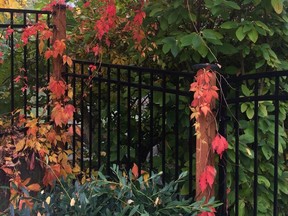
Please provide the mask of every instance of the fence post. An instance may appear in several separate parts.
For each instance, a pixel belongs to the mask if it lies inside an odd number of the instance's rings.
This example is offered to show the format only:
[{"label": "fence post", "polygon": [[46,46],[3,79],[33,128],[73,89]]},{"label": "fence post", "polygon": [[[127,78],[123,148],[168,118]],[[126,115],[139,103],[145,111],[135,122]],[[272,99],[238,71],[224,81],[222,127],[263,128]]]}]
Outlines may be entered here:
[{"label": "fence post", "polygon": [[[214,166],[214,153],[211,146],[212,140],[216,135],[216,128],[215,115],[209,112],[206,117],[202,113],[199,118],[200,128],[201,139],[196,139],[196,189],[195,200],[201,200],[205,196],[207,201],[214,195],[214,188],[207,187],[203,193],[200,188],[199,181],[200,177],[207,165]],[[218,67],[216,65],[206,64],[198,64],[191,67],[196,71],[200,69],[209,67],[213,70],[217,70]],[[216,85],[216,76],[211,79],[211,85]],[[211,107],[212,111],[215,107]]]},{"label": "fence post", "polygon": [[[58,4],[54,6],[53,5],[53,10],[52,14],[53,20],[53,32],[52,47],[56,40],[66,40],[66,5],[62,4]],[[52,62],[53,68],[53,75],[52,75],[56,80],[60,80],[62,77],[62,72],[64,72],[65,68],[64,64],[63,66],[63,61],[62,56],[58,55],[57,58],[53,58]]]}]

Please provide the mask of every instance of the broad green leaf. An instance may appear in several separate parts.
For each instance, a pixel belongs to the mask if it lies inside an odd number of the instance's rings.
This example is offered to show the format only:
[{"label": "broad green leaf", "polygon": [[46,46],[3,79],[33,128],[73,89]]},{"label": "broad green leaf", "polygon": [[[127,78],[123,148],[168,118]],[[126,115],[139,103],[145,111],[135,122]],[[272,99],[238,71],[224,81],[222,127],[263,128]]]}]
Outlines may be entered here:
[{"label": "broad green leaf", "polygon": [[281,14],[283,10],[283,0],[271,0],[271,4],[274,9],[274,10],[277,14]]},{"label": "broad green leaf", "polygon": [[260,104],[259,106],[259,110],[263,115],[264,117],[268,116],[268,114],[266,106],[264,104]]},{"label": "broad green leaf", "polygon": [[171,47],[171,46],[172,45],[167,43],[163,45],[162,50],[164,54],[166,54],[170,51]]},{"label": "broad green leaf", "polygon": [[205,45],[203,41],[200,46],[199,46],[197,50],[200,55],[204,58],[206,57],[208,53],[208,49],[206,45]]},{"label": "broad green leaf", "polygon": [[243,113],[247,110],[248,106],[247,103],[242,103],[241,106],[241,112]]},{"label": "broad green leaf", "polygon": [[223,37],[223,35],[218,32],[214,31],[216,30],[209,29],[205,29],[201,32],[203,33],[203,37],[207,39],[222,39]]},{"label": "broad green leaf", "polygon": [[254,115],[254,109],[250,107],[246,110],[246,114],[249,119],[252,119]]},{"label": "broad green leaf", "polygon": [[265,30],[269,32],[270,30],[268,26],[262,22],[260,21],[255,21],[255,24]]},{"label": "broad green leaf", "polygon": [[239,10],[241,9],[239,5],[235,2],[231,1],[224,1],[224,4],[229,7],[234,9]]},{"label": "broad green leaf", "polygon": [[266,159],[269,160],[273,155],[273,153],[270,147],[269,146],[265,146],[265,144],[262,148],[262,151]]},{"label": "broad green leaf", "polygon": [[270,187],[270,183],[268,179],[266,177],[262,176],[259,175],[258,178],[258,182],[259,184],[263,184],[266,188],[269,188]]},{"label": "broad green leaf", "polygon": [[241,89],[244,95],[246,96],[250,96],[252,92],[252,90],[248,89],[249,88],[245,85],[241,85]]},{"label": "broad green leaf", "polygon": [[239,41],[241,41],[245,38],[245,34],[243,32],[243,26],[241,26],[237,29],[236,34],[236,36]]},{"label": "broad green leaf", "polygon": [[193,41],[195,37],[195,34],[191,33],[193,34],[186,35],[180,38],[181,46],[182,47],[189,46],[193,44]]},{"label": "broad green leaf", "polygon": [[220,25],[220,28],[225,29],[232,29],[237,27],[238,25],[236,22],[232,21],[228,21],[223,23]]},{"label": "broad green leaf", "polygon": [[258,33],[254,27],[248,34],[249,39],[254,43],[256,43],[258,39]]}]

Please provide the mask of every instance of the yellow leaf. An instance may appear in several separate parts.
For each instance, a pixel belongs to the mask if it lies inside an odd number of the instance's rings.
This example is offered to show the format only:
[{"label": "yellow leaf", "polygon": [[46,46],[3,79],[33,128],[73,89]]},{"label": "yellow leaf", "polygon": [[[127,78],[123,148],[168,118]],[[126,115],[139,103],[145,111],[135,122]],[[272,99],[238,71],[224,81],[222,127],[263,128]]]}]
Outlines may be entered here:
[{"label": "yellow leaf", "polygon": [[75,202],[75,198],[72,198],[70,202],[70,206],[74,206],[76,201]]},{"label": "yellow leaf", "polygon": [[274,10],[277,14],[281,14],[283,10],[283,0],[271,0],[271,4],[274,9]]},{"label": "yellow leaf", "polygon": [[73,170],[73,173],[79,173],[81,171],[79,166],[77,165],[73,168],[72,172]]},{"label": "yellow leaf", "polygon": [[24,147],[25,146],[25,142],[24,139],[20,140],[16,145],[16,152],[17,152],[21,151]]},{"label": "yellow leaf", "polygon": [[51,201],[51,197],[49,196],[48,196],[45,201],[48,205],[49,205]]},{"label": "yellow leaf", "polygon": [[43,40],[40,40],[39,45],[39,53],[42,54],[43,52],[43,48],[44,50],[45,45]]}]

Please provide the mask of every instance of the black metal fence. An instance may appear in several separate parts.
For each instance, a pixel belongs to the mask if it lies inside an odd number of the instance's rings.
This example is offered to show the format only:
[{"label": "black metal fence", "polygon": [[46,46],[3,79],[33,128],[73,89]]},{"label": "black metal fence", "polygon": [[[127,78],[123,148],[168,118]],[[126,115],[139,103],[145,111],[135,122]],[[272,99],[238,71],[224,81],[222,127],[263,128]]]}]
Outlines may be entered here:
[{"label": "black metal fence", "polygon": [[[188,92],[189,86],[193,79],[193,74],[188,72],[180,72],[166,71],[130,66],[99,64],[92,62],[75,60],[72,67],[62,74],[73,90],[73,103],[77,110],[71,123],[75,135],[73,139],[73,163],[79,163],[82,170],[88,168],[89,172],[103,166],[108,175],[111,163],[116,163],[125,168],[132,168],[134,163],[138,165],[140,174],[141,170],[152,172],[163,172],[163,181],[168,181],[178,176],[180,172],[185,171],[189,173],[187,181],[182,187],[180,193],[192,196],[195,189],[195,149],[196,143],[192,124],[189,118],[190,114],[189,105],[193,96]],[[227,78],[219,77],[221,81],[222,98],[219,107],[220,133],[227,136],[230,146],[228,151],[219,162],[217,190],[217,196],[224,204],[218,211],[218,215],[285,215],[288,197],[287,168],[286,152],[287,146],[287,128],[288,72],[272,72]],[[0,9],[0,15],[5,16],[6,23],[0,24],[0,28],[5,29],[9,26],[15,30],[6,42],[1,45],[4,51],[9,53],[9,58],[4,60],[6,66],[1,65],[0,80],[1,113],[11,112],[17,108],[24,108],[24,114],[29,108],[38,116],[43,110],[49,117],[49,108],[47,108],[49,97],[43,88],[49,80],[50,72],[50,63],[45,63],[39,53],[39,41],[38,37],[28,45],[21,48],[16,47],[22,28],[40,19],[44,19],[50,24],[50,12],[27,10]],[[24,78],[22,83],[15,83],[15,78],[19,75]],[[91,65],[97,65],[95,71]],[[24,68],[21,72],[17,68]]]},{"label": "black metal fence", "polygon": [[158,172],[163,171],[163,181],[175,178],[184,170],[189,171],[189,179],[186,186],[186,193],[192,194],[192,185],[195,181],[192,173],[193,155],[195,151],[195,142],[194,133],[189,120],[191,95],[187,90],[193,79],[193,74],[186,72],[178,72],[157,70],[139,67],[101,64],[96,65],[97,69],[92,72],[91,67],[94,62],[74,60],[72,69],[66,75],[68,84],[72,84],[74,105],[77,109],[73,123],[74,132],[79,127],[80,134],[79,139],[73,137],[73,148],[77,150],[77,144],[81,149],[74,154],[73,161],[79,159],[81,168],[98,169],[103,165],[109,168],[113,162],[132,169],[134,163],[138,165],[140,175],[141,170]]},{"label": "black metal fence", "polygon": [[[288,96],[288,71],[283,71],[279,72],[267,72],[259,74],[252,74],[229,78],[226,87],[227,100],[223,104],[226,108],[227,115],[223,119],[222,124],[224,130],[222,132],[228,136],[230,147],[220,164],[223,174],[220,173],[220,182],[224,183],[223,189],[219,194],[225,205],[229,206],[229,215],[286,215],[288,185],[287,182],[287,126]],[[231,193],[227,194],[225,189],[230,189]]]},{"label": "black metal fence", "polygon": [[[38,118],[39,112],[44,106],[44,104],[48,104],[49,97],[43,89],[48,82],[50,75],[50,62],[44,61],[39,52],[39,40],[38,35],[34,38],[25,46],[20,46],[21,42],[21,34],[25,28],[40,21],[46,22],[49,27],[51,15],[50,12],[46,11],[11,9],[0,8],[0,16],[4,21],[0,26],[1,43],[0,48],[1,52],[9,53],[9,57],[2,60],[6,63],[1,66],[0,77],[0,96],[1,100],[0,107],[0,113],[5,113],[12,112],[17,108],[23,108],[25,116],[27,115],[27,110],[32,110]],[[14,30],[9,37],[5,40],[7,27]],[[9,96],[11,100],[7,100]]]}]

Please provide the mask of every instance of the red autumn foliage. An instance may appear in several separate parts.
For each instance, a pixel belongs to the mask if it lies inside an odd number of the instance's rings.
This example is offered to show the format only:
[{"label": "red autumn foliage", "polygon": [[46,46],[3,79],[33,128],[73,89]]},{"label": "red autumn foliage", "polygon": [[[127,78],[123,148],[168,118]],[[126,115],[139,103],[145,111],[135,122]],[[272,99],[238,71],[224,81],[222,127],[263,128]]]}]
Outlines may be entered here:
[{"label": "red autumn foliage", "polygon": [[56,99],[60,99],[63,95],[64,96],[66,88],[66,84],[61,80],[56,81],[52,76],[50,79],[50,80],[48,88],[51,92],[56,98]]},{"label": "red autumn foliage", "polygon": [[212,187],[213,186],[216,174],[216,170],[213,166],[207,165],[206,167],[200,176],[199,183],[201,191],[204,192],[206,189],[209,184],[209,186],[211,189]]},{"label": "red autumn foliage", "polygon": [[203,212],[197,215],[200,216],[215,216],[215,212],[216,212],[215,208],[211,207],[210,208],[211,212]]},{"label": "red autumn foliage", "polygon": [[224,151],[228,149],[228,143],[226,139],[222,136],[219,134],[217,134],[212,142],[212,147],[215,152],[219,155],[220,155],[220,158],[222,158],[222,155]]}]

